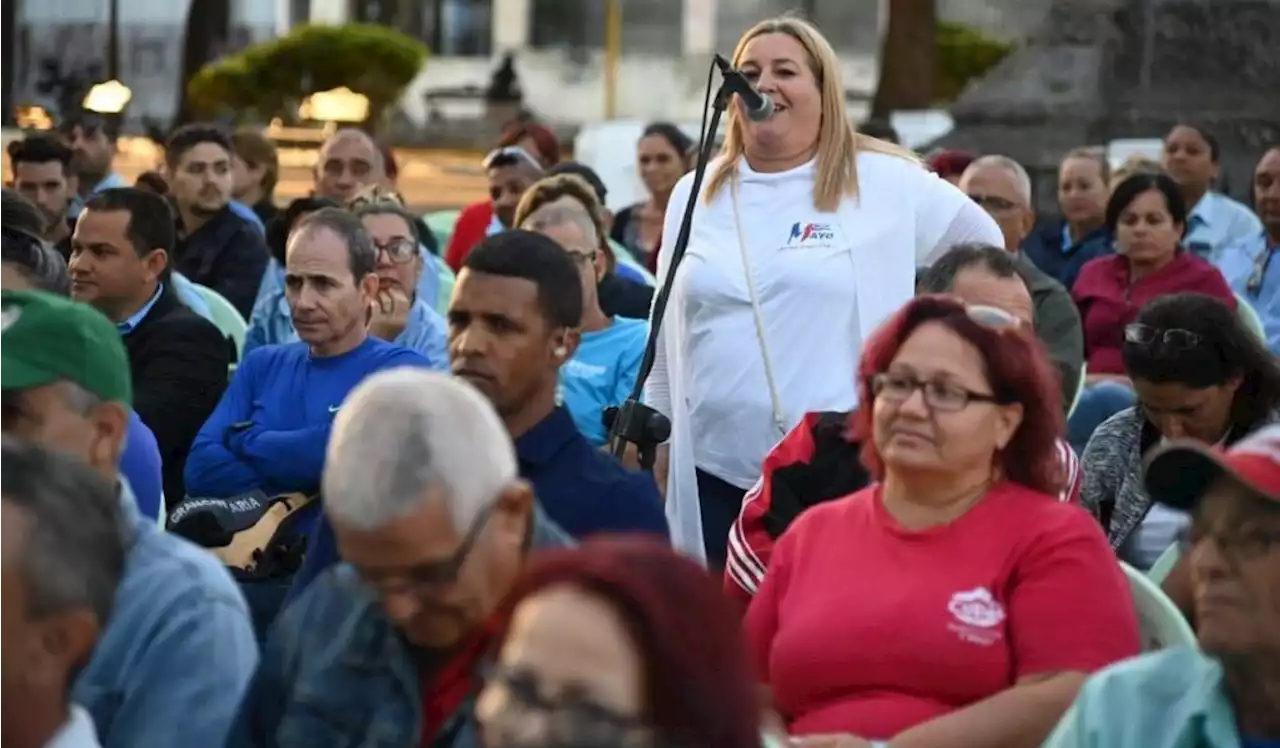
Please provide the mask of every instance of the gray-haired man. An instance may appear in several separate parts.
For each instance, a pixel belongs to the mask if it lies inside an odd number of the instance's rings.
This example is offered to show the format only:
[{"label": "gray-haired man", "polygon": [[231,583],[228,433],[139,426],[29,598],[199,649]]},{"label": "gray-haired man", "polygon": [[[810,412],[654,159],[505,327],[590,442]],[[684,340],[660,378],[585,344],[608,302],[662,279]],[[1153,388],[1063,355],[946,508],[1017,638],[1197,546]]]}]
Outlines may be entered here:
[{"label": "gray-haired man", "polygon": [[87,663],[111,613],[116,590],[123,573],[126,553],[121,511],[112,487],[87,465],[7,437],[3,441],[3,469],[0,490],[3,536],[3,595],[0,673],[2,714],[0,718],[0,741],[8,748],[87,748],[100,746],[92,719],[85,709],[71,703],[71,688],[77,672]]},{"label": "gray-haired man", "polygon": [[[287,748],[354,744],[375,733],[385,745],[461,746],[475,743],[472,695],[475,669],[491,643],[483,623],[508,592],[529,550],[571,545],[570,539],[540,514],[529,485],[517,477],[515,451],[504,425],[486,398],[466,383],[444,373],[415,369],[395,369],[373,375],[353,391],[334,423],[323,480],[325,505],[344,563],[324,571],[280,617],[264,649],[263,661],[246,698],[231,745]],[[302,722],[284,718],[299,711],[342,718]],[[291,703],[294,694],[306,694],[306,705]]]}]

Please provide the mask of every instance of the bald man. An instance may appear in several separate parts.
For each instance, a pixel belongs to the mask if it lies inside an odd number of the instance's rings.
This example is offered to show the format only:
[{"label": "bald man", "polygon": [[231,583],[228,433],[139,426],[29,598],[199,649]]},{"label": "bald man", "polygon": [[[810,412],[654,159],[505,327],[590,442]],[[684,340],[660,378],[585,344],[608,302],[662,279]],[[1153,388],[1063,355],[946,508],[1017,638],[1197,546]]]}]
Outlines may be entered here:
[{"label": "bald man", "polygon": [[1064,409],[1069,411],[1080,383],[1084,358],[1082,321],[1068,290],[1023,255],[1019,248],[1036,223],[1032,204],[1031,183],[1026,171],[1018,162],[1006,156],[991,155],[978,158],[964,170],[958,187],[989,213],[999,226],[1004,238],[1004,249],[1013,255],[1018,272],[1029,289],[1035,306],[1035,333],[1045,345],[1060,374]]},{"label": "bald man", "polygon": [[365,132],[355,129],[341,129],[328,138],[321,147],[314,171],[315,195],[332,199],[345,205],[364,187],[382,182],[385,177],[385,163],[381,152],[371,137]]}]

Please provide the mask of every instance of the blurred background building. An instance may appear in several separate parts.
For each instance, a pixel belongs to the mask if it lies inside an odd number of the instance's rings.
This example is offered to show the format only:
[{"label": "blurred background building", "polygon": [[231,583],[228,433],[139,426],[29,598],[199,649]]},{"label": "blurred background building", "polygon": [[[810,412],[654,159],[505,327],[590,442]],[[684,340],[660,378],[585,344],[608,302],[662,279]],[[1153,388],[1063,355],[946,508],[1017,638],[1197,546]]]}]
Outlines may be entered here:
[{"label": "blurred background building", "polygon": [[[433,55],[404,99],[404,114],[421,125],[428,117],[427,93],[484,87],[500,55],[513,51],[527,106],[548,120],[575,125],[605,116],[605,55],[608,0],[226,0],[230,30],[219,51],[232,52],[305,23],[375,22],[394,27],[428,44]],[[760,18],[796,11],[816,21],[840,52],[849,89],[869,93],[875,86],[879,37],[888,0],[621,0],[621,60],[617,78],[616,117],[697,119],[710,52],[729,53],[737,35]],[[183,32],[191,0],[5,0],[3,73],[6,117],[15,103],[47,103],[50,78],[75,74],[97,78],[106,74],[112,5],[117,6],[118,76],[133,89],[129,120],[169,120],[176,108],[183,47]],[[963,22],[995,38],[1018,41],[1042,21],[1050,0],[938,0],[938,18]],[[462,95],[436,97],[444,107],[464,108],[475,105]]]}]

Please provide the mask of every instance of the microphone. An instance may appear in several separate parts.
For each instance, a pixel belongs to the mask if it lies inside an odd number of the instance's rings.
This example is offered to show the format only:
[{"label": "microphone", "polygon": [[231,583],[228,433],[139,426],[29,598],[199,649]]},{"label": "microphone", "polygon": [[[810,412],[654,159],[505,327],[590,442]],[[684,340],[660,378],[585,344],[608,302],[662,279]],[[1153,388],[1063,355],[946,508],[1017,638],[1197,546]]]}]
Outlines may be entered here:
[{"label": "microphone", "polygon": [[742,102],[746,117],[750,120],[756,122],[767,120],[774,113],[774,103],[768,95],[760,92],[751,84],[742,71],[734,68],[723,56],[716,54],[714,60],[721,73],[727,91],[737,94]]}]

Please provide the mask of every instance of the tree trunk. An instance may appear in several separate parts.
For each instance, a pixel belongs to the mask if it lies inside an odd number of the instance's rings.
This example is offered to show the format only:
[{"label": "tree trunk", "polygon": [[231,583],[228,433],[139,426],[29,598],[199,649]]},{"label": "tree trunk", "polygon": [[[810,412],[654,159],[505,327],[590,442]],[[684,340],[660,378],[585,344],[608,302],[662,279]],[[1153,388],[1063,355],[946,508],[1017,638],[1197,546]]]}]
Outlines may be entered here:
[{"label": "tree trunk", "polygon": [[0,48],[4,56],[0,73],[0,84],[3,88],[0,94],[0,106],[3,110],[0,114],[0,119],[6,126],[12,123],[14,115],[14,89],[16,84],[18,51],[17,46],[17,28],[18,8],[21,0],[8,0],[0,4]]},{"label": "tree trunk", "polygon": [[933,105],[936,70],[936,0],[892,0],[884,5],[889,15],[887,27],[882,40],[879,80],[872,106],[871,119],[887,119],[895,110],[913,110],[928,109]]},{"label": "tree trunk", "polygon": [[176,128],[195,120],[195,115],[187,101],[186,85],[204,65],[216,59],[223,50],[230,33],[230,0],[191,0],[186,23],[176,112],[172,127]]}]

